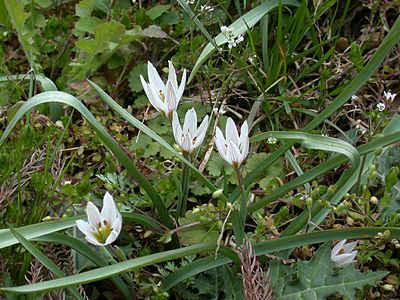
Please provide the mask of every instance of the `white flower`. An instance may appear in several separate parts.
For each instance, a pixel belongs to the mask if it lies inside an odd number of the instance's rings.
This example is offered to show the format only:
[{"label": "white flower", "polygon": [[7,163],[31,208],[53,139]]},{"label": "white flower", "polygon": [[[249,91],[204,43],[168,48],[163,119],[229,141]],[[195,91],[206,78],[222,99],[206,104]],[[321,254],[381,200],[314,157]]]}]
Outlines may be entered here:
[{"label": "white flower", "polygon": [[356,261],[354,259],[358,251],[354,250],[353,252],[354,247],[356,246],[357,242],[354,242],[346,244],[346,240],[342,240],[332,249],[331,254],[331,258],[332,262],[334,262],[336,267],[341,268],[346,266]]},{"label": "white flower", "polygon": [[197,116],[194,107],[186,112],[183,128],[180,126],[178,115],[176,111],[173,112],[172,127],[176,143],[178,144],[182,152],[189,154],[194,150],[201,145],[207,132],[209,121],[208,115],[207,114],[198,128],[197,125]]},{"label": "white flower", "polygon": [[218,126],[216,129],[215,142],[219,153],[224,160],[237,169],[242,163],[248,155],[249,148],[248,125],[246,120],[242,125],[240,132],[240,138],[235,123],[231,118],[228,118],[226,126],[226,140],[224,137],[222,132]]},{"label": "white flower", "polygon": [[165,85],[164,83],[154,67],[149,61],[148,64],[148,74],[149,82],[148,84],[140,74],[141,82],[145,92],[150,102],[157,111],[166,115],[170,120],[172,117],[172,112],[175,111],[182,96],[184,92],[186,81],[186,69],[184,70],[180,85],[178,88],[178,84],[175,70],[173,65],[171,61],[169,61],[169,70],[168,79]]},{"label": "white flower", "polygon": [[99,246],[104,246],[109,244],[115,241],[119,234],[121,230],[122,224],[122,216],[118,211],[112,197],[107,191],[103,199],[103,207],[100,213],[97,207],[93,203],[89,201],[87,204],[86,210],[88,219],[88,223],[82,220],[77,220],[76,224],[79,230],[86,236],[86,240],[92,244]]},{"label": "white flower", "polygon": [[384,95],[387,101],[388,101],[392,102],[395,98],[397,94],[393,94],[390,92],[388,92],[384,91]]},{"label": "white flower", "polygon": [[222,108],[219,109],[216,107],[213,108],[213,113],[217,115],[222,115],[226,113],[226,112],[227,111]]},{"label": "white flower", "polygon": [[238,44],[244,40],[243,36],[240,34],[238,35],[236,39],[235,40],[234,30],[232,27],[222,26],[221,27],[221,32],[226,38],[228,42],[228,48],[231,49],[232,47],[236,47],[237,45]]},{"label": "white flower", "polygon": [[214,8],[208,5],[201,5],[200,8],[200,13],[204,13],[211,12],[215,9]]},{"label": "white flower", "polygon": [[384,111],[386,107],[384,103],[378,103],[376,104],[376,108],[377,108],[379,112],[383,112]]},{"label": "white flower", "polygon": [[358,96],[354,95],[353,96],[352,94],[351,99],[354,101],[358,100]]},{"label": "white flower", "polygon": [[277,143],[278,142],[277,138],[271,136],[267,138],[267,143],[272,145]]},{"label": "white flower", "polygon": [[194,4],[195,2],[195,0],[186,0],[186,3],[189,4]]}]

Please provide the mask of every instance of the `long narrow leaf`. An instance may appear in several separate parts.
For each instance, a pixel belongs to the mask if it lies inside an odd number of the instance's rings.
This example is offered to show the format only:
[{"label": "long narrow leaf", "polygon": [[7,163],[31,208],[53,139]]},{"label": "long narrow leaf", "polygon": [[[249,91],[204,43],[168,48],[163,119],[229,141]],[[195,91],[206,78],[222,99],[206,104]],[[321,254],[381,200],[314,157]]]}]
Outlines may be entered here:
[{"label": "long narrow leaf", "polygon": [[99,95],[102,100],[104,101],[123,118],[127,121],[133,126],[140,130],[151,138],[159,143],[163,147],[168,150],[177,157],[184,163],[190,167],[191,169],[201,182],[202,182],[213,192],[217,189],[201,172],[182,155],[177,152],[173,147],[156,133],[129,113],[117,103],[108,95],[97,85],[89,80],[88,81],[96,91]]},{"label": "long narrow leaf", "polygon": [[[397,33],[400,32],[400,18],[399,16],[390,31],[366,65],[358,75],[349,83],[335,100],[329,105],[308,124],[301,131],[307,132],[313,129],[322,123],[333,113],[340,108],[366,83],[380,65],[390,51],[400,40],[400,35]],[[252,183],[264,170],[270,166],[295,144],[292,142],[287,142],[278,149],[269,155],[251,172],[244,178],[243,182],[246,187]],[[240,190],[237,186],[230,196],[230,202],[234,201],[239,196]]]},{"label": "long narrow leaf", "polygon": [[[326,242],[327,241],[349,239],[358,239],[373,238],[378,233],[386,230],[390,230],[390,239],[400,237],[400,228],[368,227],[370,228],[358,228],[342,229],[328,230],[279,238],[274,240],[271,240],[254,244],[253,247],[256,255],[263,255],[284,250],[292,249],[303,245]],[[164,288],[167,290],[173,287],[180,282],[200,273],[230,262],[228,258],[224,257],[208,257],[189,264],[181,268],[167,277],[164,282]]]},{"label": "long narrow leaf", "polygon": [[357,168],[360,162],[360,157],[358,151],[350,144],[339,139],[323,136],[300,132],[274,131],[259,134],[251,138],[250,141],[253,142],[264,140],[271,136],[275,137],[279,139],[288,140],[300,143],[305,147],[310,149],[314,149],[335,152],[343,154],[349,158],[352,161],[353,167]]},{"label": "long narrow leaf", "polygon": [[[286,6],[299,6],[299,2],[295,0],[273,0],[264,3],[253,9],[248,12],[234,22],[229,27],[233,28],[233,35],[235,38],[240,34],[244,34],[248,29],[252,27],[256,24],[268,13],[274,9],[279,6],[279,4]],[[205,47],[197,60],[189,78],[187,82],[191,81],[201,66],[211,55],[218,47],[228,42],[227,38],[221,33],[215,37],[215,42],[217,45],[217,47],[211,43],[208,43],[206,47]]]},{"label": "long narrow leaf", "polygon": [[[41,85],[43,91],[58,91],[57,87],[52,80],[42,75],[35,75],[35,80],[39,81]],[[55,121],[60,119],[63,111],[62,104],[58,103],[49,103],[50,114],[51,120]],[[12,80],[29,80],[31,76],[21,75],[12,75],[8,76],[0,76],[0,82],[4,82]]]},{"label": "long narrow leaf", "polygon": [[[65,275],[65,273],[61,271],[55,263],[48,258],[38,249],[30,242],[21,235],[14,229],[10,229],[12,233],[25,249],[29,251],[42,265],[52,272],[55,276],[59,278],[63,278]],[[69,290],[73,296],[77,299],[81,299],[83,300],[83,298],[79,293],[76,288],[69,288]]]},{"label": "long narrow leaf", "polygon": [[54,102],[67,104],[73,107],[80,112],[93,127],[100,138],[116,156],[122,165],[126,168],[128,172],[146,192],[154,204],[161,219],[166,226],[170,228],[174,226],[171,218],[164,203],[152,185],[148,180],[136,167],[128,156],[121,147],[110,135],[107,131],[96,119],[86,107],[76,98],[69,94],[62,92],[44,92],[33,97],[24,103],[17,112],[4,132],[0,139],[0,146],[2,145],[16,124],[22,117],[25,113],[34,107],[41,104]]}]

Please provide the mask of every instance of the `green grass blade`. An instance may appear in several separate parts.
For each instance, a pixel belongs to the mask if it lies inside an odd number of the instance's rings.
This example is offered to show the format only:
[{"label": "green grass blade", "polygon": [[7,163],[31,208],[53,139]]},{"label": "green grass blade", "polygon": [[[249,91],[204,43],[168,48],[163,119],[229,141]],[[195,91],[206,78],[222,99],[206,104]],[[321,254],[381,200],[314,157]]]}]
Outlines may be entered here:
[{"label": "green grass blade", "polygon": [[278,131],[272,131],[259,134],[251,138],[249,142],[255,142],[264,140],[271,136],[280,139],[292,141],[300,144],[307,148],[311,149],[329,151],[340,153],[345,155],[352,161],[353,167],[357,167],[360,163],[360,157],[358,151],[350,144],[339,139],[318,135],[300,132]]},{"label": "green grass blade", "polygon": [[111,136],[107,131],[97,120],[85,106],[76,98],[69,94],[62,92],[44,92],[33,97],[24,103],[14,116],[9,125],[8,125],[0,139],[0,146],[2,145],[18,121],[22,118],[25,113],[34,107],[41,104],[54,102],[66,104],[71,106],[78,110],[93,127],[99,137],[107,146],[117,158],[121,164],[125,167],[130,175],[138,182],[139,186],[143,188],[153,202],[158,213],[165,226],[170,228],[174,227],[173,221],[169,215],[166,206],[152,185],[148,180],[136,167],[128,156],[121,147]]},{"label": "green grass blade", "polygon": [[[303,234],[289,236],[263,242],[253,244],[253,248],[257,256],[258,256],[295,248],[304,245],[327,242],[328,241],[348,239],[359,239],[374,238],[378,232],[382,232],[386,230],[390,230],[390,235],[389,239],[398,239],[400,236],[400,228],[394,227],[389,228],[381,227],[368,227],[366,228],[355,228],[328,230]],[[165,280],[163,284],[165,289],[170,289],[179,283],[187,279],[200,273],[227,263],[231,262],[228,258],[221,256],[215,257],[213,256],[195,261],[179,269],[175,272],[169,275]]]},{"label": "green grass blade", "polygon": [[[75,226],[75,221],[84,217],[82,216],[77,216],[55,221],[48,222],[31,225],[26,226],[18,228],[18,233],[28,240],[41,236],[55,232],[67,229],[71,227]],[[0,249],[11,246],[18,243],[18,241],[9,229],[2,229],[0,232]]]},{"label": "green grass blade", "polygon": [[191,277],[211,269],[222,266],[231,262],[230,259],[221,255],[215,256],[210,256],[205,258],[199,259],[181,268],[167,276],[163,282],[163,289],[167,291],[179,283]]},{"label": "green grass blade", "polygon": [[204,35],[211,44],[215,46],[213,47],[217,47],[216,43],[215,42],[212,37],[204,26],[187,3],[185,0],[177,0],[178,3],[189,16]]},{"label": "green grass blade", "polygon": [[[299,2],[295,0],[273,0],[264,3],[253,9],[248,12],[234,22],[228,26],[233,28],[233,34],[235,38],[240,34],[244,34],[248,29],[252,27],[260,21],[262,17],[274,9],[278,7],[280,2],[285,6],[299,6]],[[225,36],[221,32],[214,39],[217,46],[213,45],[212,43],[208,43],[202,52],[197,60],[193,69],[189,77],[188,82],[190,82],[193,78],[201,66],[211,55],[218,47],[228,42]]]},{"label": "green grass blade", "polygon": [[35,284],[28,285],[17,287],[4,287],[0,288],[0,291],[14,293],[18,293],[22,294],[42,292],[74,286],[104,279],[125,272],[167,261],[176,259],[206,251],[213,251],[215,248],[215,244],[197,244],[197,245],[171,250],[133,259],[123,262],[89,271],[59,279],[52,280]]},{"label": "green grass blade", "polygon": [[[324,162],[310,170],[306,172],[302,175],[295,178],[289,182],[280,187],[267,196],[250,205],[248,208],[249,213],[253,213],[253,212],[274,201],[278,198],[282,196],[286,193],[305,183],[310,181],[345,162],[346,162],[347,158],[343,155],[339,155],[334,158],[332,158]],[[373,141],[367,144],[360,146],[356,148],[361,156],[362,155],[375,151],[375,149],[380,147],[384,147],[397,142],[400,141],[400,131],[380,138]]]},{"label": "green grass blade", "polygon": [[96,91],[99,95],[102,100],[104,101],[123,118],[130,123],[130,124],[138,129],[154,140],[158,142],[161,146],[168,150],[177,157],[185,164],[190,167],[199,180],[213,192],[218,189],[205,176],[192,164],[182,155],[177,152],[170,144],[163,139],[156,133],[129,113],[117,103],[108,95],[97,85],[89,80],[88,81]]},{"label": "green grass blade", "polygon": [[[58,91],[57,87],[52,80],[42,75],[35,75],[35,80],[39,81],[41,85],[43,91]],[[62,115],[63,111],[62,105],[58,103],[49,103],[50,114],[51,120],[56,121],[60,119]],[[24,75],[11,75],[9,76],[0,76],[0,82],[12,81],[19,80],[27,80],[31,79],[28,76]]]},{"label": "green grass blade", "polygon": [[[361,87],[366,83],[380,65],[390,51],[400,40],[400,35],[397,33],[400,32],[400,17],[398,17],[392,28],[380,45],[375,53],[370,59],[364,68],[343,90],[334,101],[319,114],[308,124],[301,131],[307,132],[313,129],[322,123],[333,113],[344,105],[359,89]],[[287,142],[268,156],[251,172],[244,178],[243,182],[246,187],[252,183],[264,170],[270,166],[295,144],[292,142]],[[240,190],[238,187],[231,193],[230,200],[232,202],[239,196]]]},{"label": "green grass blade", "polygon": [[[21,235],[14,229],[10,229],[12,233],[15,237],[25,249],[29,251],[42,265],[52,272],[55,276],[59,278],[63,278],[65,275],[58,267],[55,263],[48,258],[37,248],[30,242]],[[79,293],[76,288],[70,288],[69,290],[73,296],[77,299],[81,299],[83,300],[83,298]]]},{"label": "green grass blade", "polygon": [[[367,144],[363,145],[358,148],[361,154],[367,155],[364,165],[368,166],[373,162],[374,156],[373,152],[378,148],[387,146],[400,140],[400,132],[398,131],[400,124],[400,116],[396,113],[385,128],[382,133],[384,136]],[[337,184],[337,190],[329,202],[333,204],[338,204],[345,194],[354,186],[357,181],[360,170],[360,166],[355,172],[345,171],[351,174],[343,174]],[[303,213],[299,214],[283,232],[281,236],[287,236],[292,235],[300,231],[308,223],[309,213],[308,211],[304,211]],[[313,229],[322,222],[330,211],[330,209],[324,208],[315,204],[311,211],[312,220],[308,230]],[[369,170],[365,167],[364,173]]]},{"label": "green grass blade", "polygon": [[[101,256],[89,246],[84,242],[75,238],[59,233],[53,233],[48,235],[38,237],[33,240],[37,241],[61,244],[69,247],[76,251],[85,257],[92,262],[98,267],[103,267],[108,265],[102,256]],[[127,286],[119,276],[114,276],[110,278],[118,288],[123,294],[126,299],[132,299],[132,294]]]}]

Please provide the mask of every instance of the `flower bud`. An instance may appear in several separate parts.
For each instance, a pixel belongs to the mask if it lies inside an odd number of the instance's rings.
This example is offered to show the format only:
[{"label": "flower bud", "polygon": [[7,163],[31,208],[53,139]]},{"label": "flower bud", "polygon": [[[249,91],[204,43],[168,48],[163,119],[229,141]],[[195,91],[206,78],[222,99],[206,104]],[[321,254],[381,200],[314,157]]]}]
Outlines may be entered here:
[{"label": "flower bud", "polygon": [[223,189],[219,189],[215,191],[214,191],[212,195],[212,198],[216,199],[222,196],[223,194]]},{"label": "flower bud", "polygon": [[376,155],[374,156],[379,156],[383,151],[383,149],[384,148],[380,147],[376,149],[374,153]]},{"label": "flower bud", "polygon": [[374,197],[371,197],[369,201],[371,201],[369,202],[375,205],[378,204],[379,201],[378,201],[377,197],[373,196]]},{"label": "flower bud", "polygon": [[386,291],[390,291],[394,292],[395,290],[394,286],[389,284],[385,284],[381,287]]}]

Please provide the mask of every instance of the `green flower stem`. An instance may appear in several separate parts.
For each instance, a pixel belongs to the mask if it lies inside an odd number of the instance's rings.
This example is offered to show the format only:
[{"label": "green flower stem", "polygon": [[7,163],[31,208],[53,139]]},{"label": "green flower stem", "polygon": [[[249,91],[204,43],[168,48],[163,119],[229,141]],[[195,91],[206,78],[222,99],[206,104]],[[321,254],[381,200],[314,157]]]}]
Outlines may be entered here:
[{"label": "green flower stem", "polygon": [[242,198],[240,204],[239,218],[241,223],[243,235],[242,234],[243,238],[241,240],[237,240],[236,243],[240,246],[243,242],[245,227],[246,218],[247,214],[247,199],[245,189],[243,183],[242,176],[240,170],[240,168],[237,168],[236,171],[238,182],[241,192]]},{"label": "green flower stem", "polygon": [[[187,207],[187,200],[189,187],[190,173],[190,169],[188,165],[183,163],[182,164],[181,183],[182,193],[182,197],[178,200],[177,211],[177,218],[185,215],[185,214]],[[190,155],[185,155],[185,158],[189,161],[191,161]]]},{"label": "green flower stem", "polygon": [[[113,249],[111,245],[107,246],[103,246],[97,247],[105,258],[108,264],[112,265],[114,264],[118,264],[119,262],[114,258],[113,254],[115,254],[115,250]],[[124,272],[126,273],[122,273],[122,275],[125,280],[128,284],[133,285],[133,281],[131,277],[130,279],[129,272]]]}]

